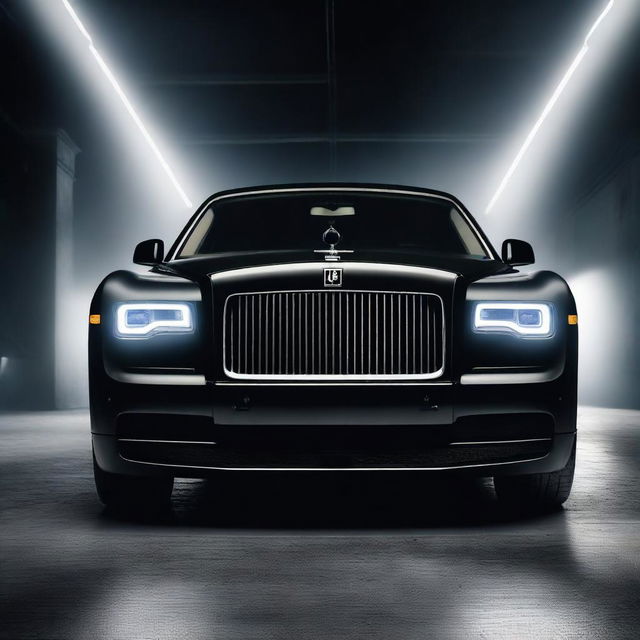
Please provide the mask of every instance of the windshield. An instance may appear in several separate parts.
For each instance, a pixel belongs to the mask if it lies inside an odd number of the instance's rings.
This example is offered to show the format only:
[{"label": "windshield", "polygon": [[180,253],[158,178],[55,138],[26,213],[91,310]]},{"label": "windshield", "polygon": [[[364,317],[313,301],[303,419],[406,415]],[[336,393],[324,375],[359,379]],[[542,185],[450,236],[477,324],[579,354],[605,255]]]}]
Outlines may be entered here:
[{"label": "windshield", "polygon": [[[226,252],[328,249],[322,236],[332,223],[341,236],[337,250],[387,250],[419,252],[470,257],[480,259],[490,258],[480,239],[465,217],[451,201],[425,196],[407,196],[391,194],[339,192],[305,192],[232,197],[215,202],[204,212],[182,241],[177,254],[178,258]],[[323,215],[311,215],[312,208],[316,213],[320,211]]]}]

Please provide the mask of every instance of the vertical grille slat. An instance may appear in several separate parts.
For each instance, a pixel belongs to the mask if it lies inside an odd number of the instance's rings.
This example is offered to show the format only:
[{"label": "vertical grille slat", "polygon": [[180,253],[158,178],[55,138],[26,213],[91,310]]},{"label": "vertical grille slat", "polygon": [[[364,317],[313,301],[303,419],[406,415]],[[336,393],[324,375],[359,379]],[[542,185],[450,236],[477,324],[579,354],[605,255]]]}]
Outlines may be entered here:
[{"label": "vertical grille slat", "polygon": [[305,305],[304,324],[305,330],[304,353],[305,354],[304,359],[304,370],[305,374],[309,374],[309,360],[308,356],[309,338],[309,334],[308,332],[309,328],[308,297],[308,293],[304,294]]},{"label": "vertical grille slat", "polygon": [[368,374],[371,374],[371,333],[372,335],[371,326],[371,295],[369,292],[368,296],[367,328],[368,340],[367,359],[368,363],[367,370]]},{"label": "vertical grille slat", "polygon": [[375,338],[374,342],[375,346],[375,373],[378,374],[379,372],[379,308],[379,295],[377,292],[375,295]]},{"label": "vertical grille slat", "polygon": [[[415,345],[416,343],[416,298],[415,293],[412,297],[412,311],[413,315],[412,332],[412,344]],[[416,373],[416,350],[415,347],[412,351],[412,373]]]},{"label": "vertical grille slat", "polygon": [[[251,344],[255,346],[255,297],[251,297]],[[251,373],[255,373],[255,361],[256,351],[255,349],[251,349]]]},{"label": "vertical grille slat", "polygon": [[419,301],[420,309],[420,322],[418,326],[418,334],[420,337],[420,343],[418,346],[418,352],[420,355],[420,371],[422,371],[422,356],[424,355],[424,351],[422,347],[422,335],[424,332],[424,325],[422,319],[422,303],[424,302],[421,297]]},{"label": "vertical grille slat", "polygon": [[331,373],[334,374],[336,373],[335,362],[335,294],[331,294],[331,352]]},{"label": "vertical grille slat", "polygon": [[427,324],[427,328],[425,332],[426,344],[426,350],[428,363],[427,365],[430,369],[433,365],[433,361],[431,349],[431,338],[432,312],[431,307],[428,303],[426,306]]},{"label": "vertical grille slat", "polygon": [[244,357],[244,367],[245,371],[247,370],[248,354],[248,300],[248,296],[244,296],[244,351],[243,349]]},{"label": "vertical grille slat", "polygon": [[394,319],[394,297],[390,297],[390,328],[389,332],[390,344],[390,373],[393,374],[394,372]]},{"label": "vertical grille slat", "polygon": [[364,314],[364,294],[360,292],[360,368],[359,373],[364,374]]},{"label": "vertical grille slat", "polygon": [[338,318],[338,329],[339,333],[338,344],[338,367],[339,371],[342,371],[342,318],[342,301],[343,297],[339,295],[338,299],[339,303]]},{"label": "vertical grille slat", "polygon": [[437,377],[443,370],[444,348],[443,310],[441,299],[434,294],[339,290],[335,291],[292,291],[234,294],[228,297],[225,307],[224,328],[224,369],[229,376],[242,378],[265,377],[281,378],[313,376],[325,378],[355,377],[360,379],[404,377]]}]

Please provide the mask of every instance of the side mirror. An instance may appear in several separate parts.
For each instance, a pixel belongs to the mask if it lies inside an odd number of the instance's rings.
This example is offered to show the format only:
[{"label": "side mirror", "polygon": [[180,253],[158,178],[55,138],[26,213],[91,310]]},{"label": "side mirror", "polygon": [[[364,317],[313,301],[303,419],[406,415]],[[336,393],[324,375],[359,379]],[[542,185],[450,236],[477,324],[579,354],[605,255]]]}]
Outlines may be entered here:
[{"label": "side mirror", "polygon": [[151,239],[139,243],[135,249],[133,257],[133,262],[137,264],[153,266],[162,262],[164,257],[164,244],[162,240],[158,239]]},{"label": "side mirror", "polygon": [[535,256],[532,246],[527,242],[515,239],[505,239],[502,245],[502,260],[507,264],[514,266],[521,266],[535,263]]}]

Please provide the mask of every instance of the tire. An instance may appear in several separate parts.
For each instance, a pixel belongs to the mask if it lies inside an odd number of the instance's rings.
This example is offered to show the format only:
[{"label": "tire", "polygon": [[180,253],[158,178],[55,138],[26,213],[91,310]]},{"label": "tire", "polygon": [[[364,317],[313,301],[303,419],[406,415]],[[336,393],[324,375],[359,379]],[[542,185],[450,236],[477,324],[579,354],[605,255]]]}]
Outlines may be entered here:
[{"label": "tire", "polygon": [[156,509],[167,505],[171,496],[173,485],[173,477],[148,478],[110,473],[100,469],[93,454],[93,465],[95,485],[99,500],[107,507],[115,509],[137,507],[145,509]]},{"label": "tire", "polygon": [[504,476],[494,477],[494,486],[500,503],[513,510],[524,511],[540,511],[549,510],[560,507],[569,497],[573,483],[576,453],[576,443],[574,442],[572,452],[564,468],[554,472],[525,475]]}]

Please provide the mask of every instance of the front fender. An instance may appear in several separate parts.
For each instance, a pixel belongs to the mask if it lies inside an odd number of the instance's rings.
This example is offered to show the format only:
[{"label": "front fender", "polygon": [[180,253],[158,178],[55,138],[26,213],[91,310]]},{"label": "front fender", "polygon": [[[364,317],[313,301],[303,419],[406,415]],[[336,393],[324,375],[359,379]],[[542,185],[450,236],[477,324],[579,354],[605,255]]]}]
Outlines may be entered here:
[{"label": "front fender", "polygon": [[[460,327],[460,350],[458,363],[461,384],[510,384],[548,382],[558,379],[567,372],[574,378],[576,374],[578,329],[576,324],[569,324],[569,317],[576,314],[575,300],[565,280],[549,270],[528,273],[513,273],[486,277],[472,283],[467,288],[463,313],[465,319],[464,326]],[[475,306],[482,301],[503,302],[540,302],[550,304],[552,311],[552,334],[546,337],[522,336],[508,331],[482,332],[475,330],[473,323]]]}]

